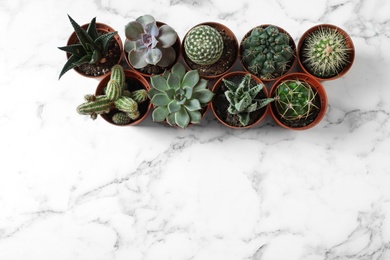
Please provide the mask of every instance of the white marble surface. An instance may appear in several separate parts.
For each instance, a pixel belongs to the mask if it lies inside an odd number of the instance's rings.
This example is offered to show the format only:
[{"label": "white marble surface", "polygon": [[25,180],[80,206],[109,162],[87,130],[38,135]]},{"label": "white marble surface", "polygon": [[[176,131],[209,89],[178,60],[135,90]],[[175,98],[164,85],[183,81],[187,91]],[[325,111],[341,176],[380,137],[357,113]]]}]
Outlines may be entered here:
[{"label": "white marble surface", "polygon": [[[390,82],[387,78],[390,70],[390,0],[316,0],[274,1],[178,0],[134,1],[112,0],[78,1],[74,0],[58,1],[41,0],[31,1],[0,0],[1,37],[0,46],[1,99],[0,104],[0,260],[11,260],[221,260],[390,260],[390,172],[388,164],[390,156]],[[271,23],[286,29],[297,42],[303,32],[317,23],[333,23],[350,33],[356,48],[355,64],[342,79],[324,83],[329,99],[328,111],[323,121],[312,129],[302,132],[282,130],[269,117],[256,128],[244,131],[230,130],[219,124],[210,111],[201,126],[193,126],[185,130],[169,128],[152,122],[150,116],[138,127],[113,127],[100,118],[95,121],[77,114],[75,110],[85,93],[94,93],[98,81],[83,78],[71,70],[58,82],[58,75],[65,61],[65,54],[56,47],[64,45],[72,30],[66,13],[81,24],[89,22],[92,17],[117,29],[124,40],[124,26],[127,22],[147,13],[175,28],[182,39],[189,28],[200,22],[214,21],[226,24],[240,40],[247,31],[256,25]]]}]

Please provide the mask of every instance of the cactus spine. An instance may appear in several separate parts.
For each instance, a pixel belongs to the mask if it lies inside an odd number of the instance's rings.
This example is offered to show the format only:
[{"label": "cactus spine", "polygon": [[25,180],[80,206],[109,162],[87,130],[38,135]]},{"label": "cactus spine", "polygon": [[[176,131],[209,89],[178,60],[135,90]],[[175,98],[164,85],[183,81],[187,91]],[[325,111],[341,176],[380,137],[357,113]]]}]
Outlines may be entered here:
[{"label": "cactus spine", "polygon": [[219,60],[222,54],[223,50],[223,40],[221,34],[217,30],[210,26],[206,25],[199,25],[189,31],[184,42],[185,53],[190,60],[197,64],[202,65],[209,65],[214,63]]},{"label": "cactus spine", "polygon": [[325,78],[336,76],[347,64],[350,50],[347,46],[346,39],[343,34],[336,29],[321,27],[319,29],[309,34],[303,44],[302,52],[303,64],[309,72],[318,77]]}]

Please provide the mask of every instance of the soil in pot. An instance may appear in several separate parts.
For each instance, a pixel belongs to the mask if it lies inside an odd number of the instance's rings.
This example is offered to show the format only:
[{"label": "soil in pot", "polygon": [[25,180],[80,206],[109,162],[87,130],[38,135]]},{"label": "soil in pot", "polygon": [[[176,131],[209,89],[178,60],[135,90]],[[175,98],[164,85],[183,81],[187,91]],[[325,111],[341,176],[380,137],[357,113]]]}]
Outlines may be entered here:
[{"label": "soil in pot", "polygon": [[[228,112],[229,102],[226,97],[224,93],[227,89],[222,83],[217,90],[215,94],[213,101],[213,107],[215,112],[217,116],[221,119],[227,124],[236,127],[242,127],[242,126],[237,115],[233,115]],[[257,122],[263,115],[266,111],[266,107],[264,107],[251,113],[250,114],[250,118],[248,126],[253,124]],[[234,77],[229,77],[229,81],[239,84],[242,80],[242,76],[232,76]],[[256,98],[261,99],[267,98],[264,92],[260,91]],[[251,83],[254,85],[259,84],[255,80],[251,79]]]},{"label": "soil in pot", "polygon": [[190,68],[194,70],[197,69],[201,77],[206,76],[214,76],[222,74],[228,70],[229,70],[236,60],[238,49],[236,42],[236,40],[232,37],[223,29],[217,27],[213,27],[221,34],[224,44],[224,48],[220,59],[216,63],[209,65],[199,65],[189,60],[183,51],[183,57]]}]

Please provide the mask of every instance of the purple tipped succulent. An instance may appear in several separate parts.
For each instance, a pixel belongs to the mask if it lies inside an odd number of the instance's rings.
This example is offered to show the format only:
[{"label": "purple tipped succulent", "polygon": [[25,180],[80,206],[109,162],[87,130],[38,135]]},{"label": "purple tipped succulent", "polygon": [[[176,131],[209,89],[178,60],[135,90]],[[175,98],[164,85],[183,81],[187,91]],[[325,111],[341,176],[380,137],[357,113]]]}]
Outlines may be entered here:
[{"label": "purple tipped succulent", "polygon": [[129,23],[125,27],[125,33],[126,37],[124,49],[128,54],[128,58],[130,63],[134,68],[139,69],[149,65],[147,64],[157,65],[161,67],[168,67],[176,60],[176,54],[172,46],[177,41],[177,34],[172,27],[165,25],[158,27],[154,18],[149,15],[144,15]]}]

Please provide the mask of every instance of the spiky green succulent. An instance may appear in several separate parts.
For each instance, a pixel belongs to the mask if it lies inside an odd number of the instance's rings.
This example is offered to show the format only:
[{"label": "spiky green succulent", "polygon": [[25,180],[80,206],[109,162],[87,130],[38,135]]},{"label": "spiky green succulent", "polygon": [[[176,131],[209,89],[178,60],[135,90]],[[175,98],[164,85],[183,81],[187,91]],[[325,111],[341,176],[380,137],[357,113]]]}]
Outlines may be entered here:
[{"label": "spiky green succulent", "polygon": [[138,69],[146,67],[148,64],[157,65],[161,67],[167,67],[173,64],[176,58],[176,53],[172,46],[177,41],[177,34],[173,28],[167,25],[163,25],[157,28],[157,24],[154,18],[150,15],[144,15],[139,17],[134,21],[128,23],[125,27],[125,32],[126,38],[124,48],[128,55],[128,59],[130,63],[134,68]]},{"label": "spiky green succulent", "polygon": [[286,73],[290,67],[290,64],[294,55],[294,51],[292,47],[289,43],[289,38],[287,34],[280,32],[277,27],[271,25],[264,28],[262,27],[257,27],[253,29],[250,35],[243,40],[242,45],[242,61],[247,70],[261,79],[272,79],[280,76]]},{"label": "spiky green succulent", "polygon": [[237,115],[242,126],[247,126],[249,122],[251,113],[264,107],[275,99],[271,98],[259,99],[256,97],[264,87],[264,84],[252,84],[251,75],[247,73],[238,84],[232,81],[226,79],[222,79],[223,82],[227,89],[224,93],[226,97],[229,102],[228,113],[233,115]]},{"label": "spiky green succulent", "polygon": [[294,121],[309,117],[314,111],[319,109],[314,102],[317,94],[313,89],[307,82],[298,79],[294,80],[287,80],[278,85],[274,94],[276,109],[279,115],[284,119],[288,121]]},{"label": "spiky green succulent", "polygon": [[90,115],[92,119],[96,119],[98,114],[106,114],[116,108],[119,112],[115,113],[112,119],[115,124],[126,124],[132,120],[138,119],[140,115],[138,108],[138,104],[146,101],[148,97],[145,89],[136,90],[131,92],[127,89],[125,79],[125,74],[122,66],[116,64],[112,69],[111,76],[103,95],[86,95],[85,98],[86,102],[77,107],[77,113],[84,115]]},{"label": "spiky green succulent", "polygon": [[158,75],[151,77],[151,89],[147,92],[155,108],[152,114],[153,121],[158,122],[166,121],[170,126],[178,126],[185,129],[189,123],[200,123],[201,117],[201,109],[206,106],[210,102],[214,95],[211,91],[207,89],[207,80],[200,78],[197,70],[186,71],[184,67],[181,63],[177,63],[172,67],[171,72],[164,73],[163,76]]},{"label": "spiky green succulent", "polygon": [[206,25],[200,25],[191,29],[188,33],[185,39],[184,44],[184,49],[187,56],[190,60],[199,65],[209,65],[214,63],[219,60],[222,54],[223,50],[223,40],[221,34],[217,30],[210,26]]},{"label": "spiky green succulent", "polygon": [[312,32],[308,36],[304,41],[302,45],[302,52],[303,64],[308,71],[315,76],[322,78],[327,78],[335,76],[347,65],[350,49],[348,48],[345,36],[339,30],[326,27],[320,27],[319,29]]},{"label": "spiky green succulent", "polygon": [[92,19],[86,31],[79,25],[68,15],[70,21],[77,37],[79,41],[79,43],[74,44],[62,47],[59,47],[59,49],[65,51],[70,54],[70,56],[59,75],[59,79],[69,70],[86,63],[92,64],[96,64],[101,62],[107,52],[107,48],[110,40],[117,34],[117,31],[113,32],[106,33],[99,36],[96,26],[96,18]]}]

